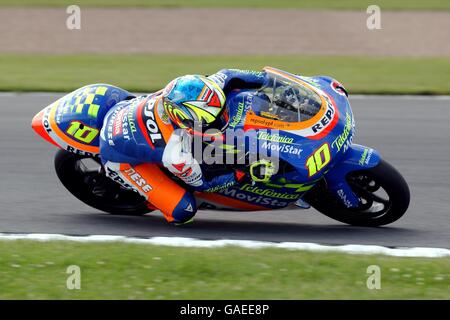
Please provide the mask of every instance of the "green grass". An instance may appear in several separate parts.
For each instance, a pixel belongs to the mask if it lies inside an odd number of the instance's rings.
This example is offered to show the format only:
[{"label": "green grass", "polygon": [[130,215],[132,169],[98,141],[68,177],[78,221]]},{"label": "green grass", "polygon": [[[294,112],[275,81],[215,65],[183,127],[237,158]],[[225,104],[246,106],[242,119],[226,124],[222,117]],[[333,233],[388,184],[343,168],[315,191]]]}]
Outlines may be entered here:
[{"label": "green grass", "polygon": [[128,6],[149,7],[164,7],[168,8],[179,7],[198,7],[202,8],[215,7],[237,7],[260,8],[285,8],[316,9],[364,10],[370,5],[374,4],[378,5],[385,10],[450,10],[450,2],[442,0],[379,0],[375,1],[369,0],[279,0],[130,0],[126,1],[120,0],[61,0],[57,1],[51,0],[0,0],[0,6],[66,6],[76,4],[83,6],[112,7],[124,7]]},{"label": "green grass", "polygon": [[[350,255],[331,253],[319,253],[273,249],[247,249],[232,247],[210,249],[166,247],[117,243],[95,244],[68,242],[0,241],[0,299],[450,299],[450,258],[430,259],[420,258],[396,258],[384,256]],[[366,285],[368,265],[378,265],[381,269],[381,290],[369,290]],[[75,264],[81,268],[81,290],[67,290],[67,267]]]},{"label": "green grass", "polygon": [[317,75],[329,75],[341,81],[350,93],[397,94],[450,94],[450,58],[401,58],[298,56],[192,56],[170,55],[24,55],[0,54],[0,91],[69,91],[87,84],[101,82],[113,84],[135,92],[148,92],[160,89],[172,78],[188,73],[211,74],[223,68],[241,68],[258,70],[267,65],[308,76]]}]

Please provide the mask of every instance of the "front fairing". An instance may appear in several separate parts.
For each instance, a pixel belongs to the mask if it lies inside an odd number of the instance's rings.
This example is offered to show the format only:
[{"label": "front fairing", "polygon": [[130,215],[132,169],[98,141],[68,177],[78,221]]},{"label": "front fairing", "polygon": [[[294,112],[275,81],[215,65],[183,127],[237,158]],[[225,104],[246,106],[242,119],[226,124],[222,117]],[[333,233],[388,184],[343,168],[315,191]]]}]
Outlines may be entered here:
[{"label": "front fairing", "polygon": [[[247,200],[254,199],[255,194],[259,194],[265,202],[264,206],[278,208],[292,203],[313,187],[317,182],[325,177],[330,189],[353,206],[358,205],[358,199],[345,181],[346,174],[351,171],[373,166],[379,161],[379,157],[374,149],[355,147],[352,143],[355,132],[355,121],[345,90],[336,80],[326,77],[302,77],[279,71],[281,77],[285,74],[294,82],[300,82],[319,95],[322,102],[320,110],[308,119],[298,122],[279,121],[278,115],[285,116],[285,113],[274,113],[272,117],[267,106],[268,98],[259,90],[236,90],[227,95],[227,104],[230,114],[230,120],[227,132],[234,132],[235,136],[256,137],[256,146],[247,143],[243,148],[227,137],[224,139],[225,151],[233,153],[243,149],[247,155],[257,155],[258,159],[267,157],[276,162],[278,171],[267,181],[243,186],[239,185],[220,191],[223,195]],[[366,163],[361,160],[365,156],[371,160]],[[255,158],[249,159],[248,164],[254,163]],[[261,117],[261,109],[265,112]],[[266,203],[269,198],[274,200]]]},{"label": "front fairing", "polygon": [[[324,111],[318,118],[309,120],[308,126],[287,123],[287,124],[272,119],[252,116],[252,112],[260,108],[260,104],[267,103],[259,95],[257,91],[252,90],[232,92],[227,99],[230,112],[230,121],[232,130],[242,130],[247,135],[256,135],[258,142],[258,150],[252,150],[260,155],[265,153],[270,157],[280,159],[280,162],[289,164],[296,171],[291,179],[301,183],[310,183],[318,180],[336,164],[347,151],[352,142],[355,131],[355,123],[349,102],[345,93],[336,89],[333,78],[319,77],[308,78],[295,76],[300,81],[306,82],[318,92],[326,103]],[[319,167],[314,170],[315,159],[322,163],[318,163]],[[325,150],[328,154],[321,153],[321,148]],[[279,174],[285,175],[285,171]]]}]

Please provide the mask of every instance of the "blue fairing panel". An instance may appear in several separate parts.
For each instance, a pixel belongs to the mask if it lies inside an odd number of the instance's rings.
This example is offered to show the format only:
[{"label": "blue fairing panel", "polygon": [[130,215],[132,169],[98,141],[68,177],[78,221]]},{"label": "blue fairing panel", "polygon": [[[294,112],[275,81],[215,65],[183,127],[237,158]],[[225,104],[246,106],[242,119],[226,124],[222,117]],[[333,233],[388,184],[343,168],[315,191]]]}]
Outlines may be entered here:
[{"label": "blue fairing panel", "polygon": [[342,201],[345,206],[349,208],[356,207],[360,204],[357,196],[348,184],[345,177],[351,172],[372,168],[378,165],[381,158],[378,152],[371,148],[355,144],[354,144],[349,147],[342,160],[332,169],[332,174],[325,176],[329,191]]}]

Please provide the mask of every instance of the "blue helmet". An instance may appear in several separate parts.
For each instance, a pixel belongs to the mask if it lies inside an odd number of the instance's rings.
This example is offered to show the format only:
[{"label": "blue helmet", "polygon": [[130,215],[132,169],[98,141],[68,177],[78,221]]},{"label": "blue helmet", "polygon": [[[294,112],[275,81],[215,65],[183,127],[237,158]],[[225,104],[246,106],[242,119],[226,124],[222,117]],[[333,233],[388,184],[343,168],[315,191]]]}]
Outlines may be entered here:
[{"label": "blue helmet", "polygon": [[180,128],[192,130],[199,127],[203,129],[213,128],[223,130],[227,126],[229,118],[228,110],[225,106],[226,97],[222,89],[213,81],[201,75],[186,75],[173,80],[163,89],[162,99],[164,108],[172,122]]}]

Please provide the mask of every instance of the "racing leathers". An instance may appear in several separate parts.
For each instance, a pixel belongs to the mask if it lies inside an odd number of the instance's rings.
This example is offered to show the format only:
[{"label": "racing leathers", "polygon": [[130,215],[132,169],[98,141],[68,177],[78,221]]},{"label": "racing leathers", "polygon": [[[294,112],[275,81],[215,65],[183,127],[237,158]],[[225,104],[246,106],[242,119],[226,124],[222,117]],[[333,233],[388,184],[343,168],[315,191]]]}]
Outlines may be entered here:
[{"label": "racing leathers", "polygon": [[[184,130],[175,128],[164,111],[159,92],[125,101],[119,102],[106,114],[101,132],[100,147],[100,153],[107,175],[122,186],[140,193],[147,201],[150,208],[155,208],[161,211],[168,222],[180,224],[191,220],[197,211],[197,204],[192,191],[207,192],[219,190],[237,183],[242,176],[234,171],[215,176],[207,179],[204,172],[207,166],[197,161],[193,154],[193,137]],[[265,72],[248,71],[233,69],[224,69],[208,77],[220,86],[226,95],[234,89],[255,89],[261,87],[265,82]],[[182,181],[188,188],[170,178],[167,171]]]}]

